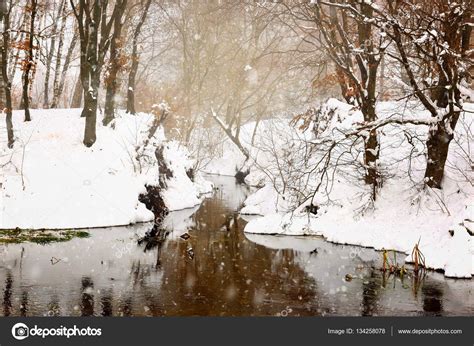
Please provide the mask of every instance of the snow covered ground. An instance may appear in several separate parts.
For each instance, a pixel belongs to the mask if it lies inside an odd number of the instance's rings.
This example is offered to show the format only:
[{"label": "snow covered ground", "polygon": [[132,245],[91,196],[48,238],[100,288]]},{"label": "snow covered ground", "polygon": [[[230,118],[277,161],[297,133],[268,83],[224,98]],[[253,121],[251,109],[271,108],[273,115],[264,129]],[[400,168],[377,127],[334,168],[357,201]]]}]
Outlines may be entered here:
[{"label": "snow covered ground", "polygon": [[[426,163],[425,144],[428,128],[424,125],[409,125],[402,128],[396,125],[385,126],[379,132],[381,145],[379,168],[384,176],[383,185],[374,204],[370,204],[370,189],[360,181],[362,164],[354,151],[347,155],[349,144],[336,153],[341,155],[340,166],[328,175],[332,178],[323,180],[323,187],[314,197],[314,203],[318,205],[317,215],[307,212],[307,206],[321,175],[317,172],[309,173],[322,154],[317,152],[308,154],[308,140],[314,141],[350,129],[355,123],[363,120],[360,112],[353,110],[351,106],[331,98],[324,107],[328,117],[321,119],[316,138],[313,124],[305,130],[289,125],[290,116],[263,121],[259,126],[251,152],[251,159],[246,163],[235,147],[227,151],[224,157],[209,164],[211,172],[220,173],[218,167],[246,167],[252,170],[246,180],[249,184],[264,186],[246,199],[242,214],[255,214],[263,217],[251,219],[244,232],[258,234],[303,235],[321,235],[331,242],[402,251],[407,254],[406,262],[410,262],[412,249],[419,242],[419,247],[426,259],[427,267],[444,271],[447,277],[470,278],[474,272],[474,251],[472,238],[461,223],[469,227],[474,219],[474,196],[472,162],[472,137],[473,121],[468,113],[462,115],[450,148],[442,190],[423,188],[423,176]],[[427,118],[427,113],[411,104],[390,102],[383,102],[378,107],[378,117],[403,116],[414,118]],[[241,141],[250,148],[250,138],[256,123],[251,123],[243,126]],[[474,110],[474,104],[467,104],[466,109]],[[300,161],[306,154],[309,160],[305,163]],[[230,142],[224,145],[232,146]]]},{"label": "snow covered ground", "polygon": [[145,189],[145,184],[158,185],[159,172],[154,152],[157,145],[164,145],[164,158],[173,175],[167,182],[167,188],[162,197],[170,211],[191,207],[200,203],[202,194],[212,191],[212,185],[198,174],[193,183],[185,172],[193,164],[186,149],[175,142],[167,142],[161,127],[145,146],[148,131],[153,121],[153,115],[141,113],[135,116],[120,111],[112,126],[103,127],[98,119],[97,130],[97,142],[89,149],[82,144],[84,122],[79,109],[32,110],[32,122],[23,122],[23,112],[15,111],[13,116],[16,141],[13,149],[6,149],[3,145],[0,151],[0,182],[1,186],[0,205],[0,228],[44,229],[100,227],[122,225],[154,220],[154,216],[137,198]]}]

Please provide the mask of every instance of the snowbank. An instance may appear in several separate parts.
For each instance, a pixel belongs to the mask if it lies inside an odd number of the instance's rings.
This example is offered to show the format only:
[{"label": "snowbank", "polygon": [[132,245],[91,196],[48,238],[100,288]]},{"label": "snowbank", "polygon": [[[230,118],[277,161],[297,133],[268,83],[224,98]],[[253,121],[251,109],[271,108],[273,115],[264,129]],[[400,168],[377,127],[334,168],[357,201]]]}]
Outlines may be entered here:
[{"label": "snowbank", "polygon": [[[287,124],[278,124],[272,140],[273,154],[269,156],[268,151],[261,150],[262,154],[254,160],[254,165],[248,179],[252,183],[257,183],[265,186],[248,197],[242,210],[243,214],[263,215],[263,217],[250,220],[245,229],[246,233],[289,235],[321,235],[332,242],[401,251],[408,255],[406,261],[411,262],[411,253],[416,243],[420,241],[419,247],[426,259],[426,265],[430,268],[444,271],[447,277],[470,278],[474,273],[474,252],[472,238],[465,228],[472,227],[474,204],[474,189],[472,185],[472,169],[464,154],[469,152],[469,140],[464,126],[459,125],[456,130],[456,142],[452,141],[442,190],[422,190],[425,161],[424,146],[427,130],[427,126],[411,126],[405,133],[396,126],[386,126],[380,132],[380,167],[386,177],[383,187],[379,191],[377,200],[372,207],[369,201],[370,191],[362,182],[357,183],[357,168],[343,165],[335,171],[334,184],[329,183],[313,198],[318,206],[317,214],[307,212],[309,202],[299,202],[295,196],[284,192],[290,190],[280,176],[291,176],[295,179],[300,179],[307,185],[298,186],[292,181],[294,189],[309,194],[318,183],[315,175],[297,175],[298,171],[309,171],[316,160],[311,157],[307,166],[295,162],[292,168],[284,166],[301,159],[305,151],[298,148],[302,138],[316,141],[319,137],[309,138],[308,130],[294,129],[283,130]],[[362,120],[360,112],[352,110],[350,105],[331,99],[325,106],[331,116],[320,120],[318,131],[321,136],[336,128],[340,130],[351,128],[352,124]],[[389,116],[400,111],[401,105],[389,102],[380,104],[378,111],[380,117]],[[268,148],[266,136],[262,133],[255,142],[255,148]],[[414,111],[410,106],[410,117],[426,117],[424,110]],[[412,140],[413,146],[404,137],[411,136],[420,140]],[[472,125],[465,113],[462,120]],[[317,152],[308,156],[320,159]]]},{"label": "snowbank", "polygon": [[260,189],[259,189],[254,193],[249,196],[245,201],[245,206],[241,210],[241,214],[254,215],[265,215],[276,211],[285,209],[285,204],[281,197],[278,194],[271,184],[266,184]]},{"label": "snowbank", "polygon": [[182,146],[176,141],[165,143],[164,157],[167,165],[174,174],[167,181],[167,188],[161,194],[166,205],[170,211],[179,210],[192,207],[202,202],[201,194],[212,192],[213,186],[211,182],[204,180],[200,174],[196,174],[193,182],[188,176],[186,172],[192,168],[193,162],[190,158],[186,148]]},{"label": "snowbank", "polygon": [[32,110],[32,122],[22,122],[23,115],[21,111],[14,111],[15,144],[13,149],[6,149],[4,145],[0,150],[0,181],[1,185],[0,206],[0,228],[42,229],[100,227],[129,224],[154,220],[154,215],[138,200],[138,196],[146,191],[145,184],[158,185],[159,174],[154,151],[157,145],[165,144],[164,157],[173,175],[163,195],[169,210],[191,207],[201,202],[201,194],[210,190],[212,186],[197,175],[194,184],[185,173],[192,163],[185,149],[172,142],[166,142],[161,127],[145,145],[149,129],[153,121],[153,115],[141,113],[135,116],[120,111],[112,126],[103,127],[98,119],[97,128],[97,142],[89,149],[82,144],[84,122],[79,109],[58,110]]},{"label": "snowbank", "polygon": [[[385,249],[396,250],[407,254],[406,262],[411,262],[411,253],[415,244],[420,241],[419,247],[426,258],[426,265],[432,269],[440,269],[445,271],[445,275],[449,277],[470,278],[474,271],[474,251],[471,238],[464,228],[458,225],[453,226],[453,217],[447,216],[425,208],[423,214],[417,215],[406,207],[406,202],[402,200],[406,195],[399,189],[386,187],[384,194],[393,194],[399,198],[386,198],[377,204],[377,208],[372,214],[359,218],[354,218],[354,211],[350,199],[346,200],[342,207],[327,208],[321,215],[313,215],[306,212],[301,208],[293,213],[273,213],[251,220],[246,226],[244,231],[248,233],[261,234],[293,235],[321,235],[331,242],[369,247],[379,250]],[[434,201],[426,203],[434,205]]]}]

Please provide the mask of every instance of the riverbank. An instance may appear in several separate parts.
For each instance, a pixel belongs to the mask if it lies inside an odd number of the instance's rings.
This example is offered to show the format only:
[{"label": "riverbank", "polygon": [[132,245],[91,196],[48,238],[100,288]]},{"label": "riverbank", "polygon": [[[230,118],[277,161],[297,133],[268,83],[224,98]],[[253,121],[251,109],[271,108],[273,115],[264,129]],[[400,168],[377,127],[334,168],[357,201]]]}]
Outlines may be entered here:
[{"label": "riverbank", "polygon": [[243,233],[246,222],[239,215],[239,209],[249,191],[245,186],[236,184],[232,177],[205,177],[216,185],[215,193],[209,196],[197,207],[171,212],[164,218],[162,226],[168,234],[164,239],[137,244],[152,225],[148,224],[88,230],[90,236],[86,238],[75,238],[66,242],[42,245],[32,243],[16,244],[0,244],[0,288],[4,294],[0,316],[453,316],[470,316],[473,307],[467,303],[471,288],[470,281],[446,279],[439,273],[430,272],[419,278],[407,273],[402,277],[381,272],[381,254],[372,249],[328,243],[321,237],[278,236]]},{"label": "riverbank", "polygon": [[148,141],[149,130],[154,120],[154,115],[143,113],[132,115],[119,110],[116,118],[110,126],[104,127],[98,120],[97,129],[97,142],[88,149],[82,143],[85,119],[80,117],[81,109],[59,109],[55,110],[32,110],[32,122],[23,122],[22,111],[15,111],[13,116],[16,140],[13,149],[0,148],[0,182],[1,186],[0,205],[0,229],[70,229],[126,225],[154,220],[154,215],[139,200],[139,195],[146,192],[146,185],[159,186],[160,175],[154,150],[161,145],[163,149],[163,160],[170,172],[166,180],[166,187],[161,189],[162,197],[168,210],[177,210],[201,204],[203,194],[212,191],[212,185],[197,174],[192,179],[186,174],[193,163],[186,149],[174,141],[167,141],[160,127]]},{"label": "riverbank", "polygon": [[[207,170],[222,174],[235,174],[236,170],[249,171],[246,182],[261,188],[246,199],[242,213],[262,216],[250,221],[244,231],[248,233],[263,234],[323,236],[330,242],[399,251],[406,254],[406,262],[412,262],[411,254],[416,244],[425,257],[426,268],[443,271],[447,277],[470,279],[474,273],[474,248],[471,233],[474,228],[474,195],[472,163],[472,120],[467,113],[462,113],[449,152],[442,189],[424,188],[424,169],[426,165],[426,143],[428,125],[388,125],[379,131],[380,142],[378,168],[382,177],[374,202],[371,187],[364,184],[363,141],[344,143],[344,133],[363,121],[361,112],[342,102],[331,98],[320,110],[318,122],[291,121],[294,117],[290,114],[262,121],[255,132],[255,122],[244,125],[241,130],[241,141],[251,154],[247,162],[229,140],[223,144],[224,156],[210,162]],[[401,102],[381,102],[376,111],[381,119],[404,115],[409,110],[408,118],[422,119],[428,116],[420,105]],[[312,144],[339,139],[343,144],[330,154],[327,169],[315,167],[329,158],[324,150],[315,150]],[[467,110],[474,111],[474,104],[464,104]]]}]

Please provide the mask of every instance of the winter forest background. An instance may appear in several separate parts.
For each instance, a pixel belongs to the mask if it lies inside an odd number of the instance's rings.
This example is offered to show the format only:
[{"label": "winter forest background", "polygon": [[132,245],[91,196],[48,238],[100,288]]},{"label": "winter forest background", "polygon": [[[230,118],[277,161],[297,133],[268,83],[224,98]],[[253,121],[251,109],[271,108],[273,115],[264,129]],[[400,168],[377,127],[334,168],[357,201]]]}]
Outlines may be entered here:
[{"label": "winter forest background", "polygon": [[[172,259],[180,251],[187,260],[198,261],[199,245],[207,257],[214,242],[191,232],[197,228],[211,229],[215,216],[202,212],[222,188],[232,201],[231,214],[217,228],[241,233],[248,240],[278,251],[289,249],[315,255],[314,237],[333,243],[375,248],[372,267],[403,280],[404,275],[418,281],[420,271],[437,270],[449,278],[471,279],[474,272],[472,237],[474,226],[474,116],[474,41],[473,0],[309,0],[305,1],[187,0],[1,0],[0,5],[1,26],[0,125],[0,241],[3,245],[5,268],[17,258],[21,243],[39,253],[36,244],[54,243],[52,257],[61,262],[62,241],[93,241],[90,251],[100,257],[95,231],[80,233],[75,230],[137,225],[133,247],[151,239],[159,249],[177,239],[185,244],[181,250],[170,250]],[[240,190],[226,189],[217,176],[231,176],[247,191],[235,202]],[[461,313],[466,289],[457,287],[452,313]],[[338,273],[349,286],[359,274],[343,272],[338,262]],[[330,294],[348,294],[339,285],[327,288]],[[240,289],[237,283],[225,296],[234,297]],[[263,261],[256,252],[250,261]],[[118,252],[133,253],[130,246]],[[83,290],[92,285],[82,280]],[[200,210],[206,220],[197,219]],[[335,245],[336,253],[345,245]],[[336,275],[325,269],[326,276]]]}]

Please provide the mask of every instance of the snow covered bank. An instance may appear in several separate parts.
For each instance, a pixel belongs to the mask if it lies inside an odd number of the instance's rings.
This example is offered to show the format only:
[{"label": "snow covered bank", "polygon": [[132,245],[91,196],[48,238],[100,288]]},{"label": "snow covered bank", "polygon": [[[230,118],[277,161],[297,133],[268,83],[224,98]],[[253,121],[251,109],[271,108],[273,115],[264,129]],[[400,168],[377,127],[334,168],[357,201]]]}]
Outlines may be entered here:
[{"label": "snow covered bank", "polygon": [[167,167],[171,169],[172,173],[171,177],[167,179],[166,188],[161,194],[166,205],[169,211],[179,210],[192,207],[201,203],[203,194],[210,193],[213,187],[212,183],[204,179],[199,173],[194,175],[193,180],[186,174],[193,166],[193,161],[189,156],[187,149],[175,141],[164,144],[164,157]]},{"label": "snow covered bank", "polygon": [[437,204],[433,200],[427,203],[422,214],[411,213],[406,207],[407,202],[402,199],[407,196],[399,189],[387,187],[384,193],[398,193],[399,198],[382,197],[383,201],[377,204],[377,208],[372,214],[359,218],[354,218],[354,210],[350,198],[344,200],[344,205],[325,209],[320,216],[307,213],[302,207],[293,213],[273,213],[251,220],[245,228],[245,232],[259,234],[298,235],[322,235],[329,241],[337,243],[372,247],[378,250],[387,249],[396,250],[407,254],[406,262],[411,262],[411,253],[415,244],[420,240],[420,248],[426,259],[426,266],[432,269],[440,269],[445,271],[445,275],[450,277],[469,278],[474,274],[474,252],[472,238],[463,227],[453,224],[454,218],[431,211],[427,206]]},{"label": "snow covered bank", "polygon": [[0,206],[0,228],[43,229],[101,227],[129,224],[154,220],[154,216],[138,199],[139,195],[145,192],[145,185],[157,185],[159,181],[158,165],[154,152],[157,146],[164,145],[163,156],[172,175],[167,182],[167,187],[162,196],[169,210],[175,210],[190,207],[200,203],[202,194],[211,190],[212,185],[196,174],[194,182],[185,174],[192,164],[186,149],[173,142],[167,142],[160,127],[149,141],[146,141],[154,115],[141,113],[135,116],[120,111],[112,126],[106,127],[97,122],[97,142],[89,149],[82,144],[84,122],[79,109],[58,110],[32,110],[32,122],[23,122],[23,112],[14,111],[15,144],[13,149],[6,149],[4,145],[0,150],[0,181],[1,185]]},{"label": "snow covered bank", "polygon": [[[376,202],[372,203],[370,188],[362,182],[364,168],[362,158],[362,142],[349,142],[333,152],[327,174],[315,169],[325,152],[319,149],[313,150],[309,143],[321,143],[335,135],[342,134],[363,120],[361,113],[344,103],[331,99],[323,107],[317,122],[301,128],[301,122],[290,126],[287,118],[268,120],[261,124],[252,151],[251,173],[246,180],[251,184],[265,186],[246,199],[242,213],[264,216],[248,223],[244,231],[250,233],[290,235],[321,235],[333,242],[400,251],[410,255],[417,241],[426,259],[427,267],[444,271],[447,277],[470,278],[474,273],[474,252],[472,239],[467,230],[474,219],[474,195],[472,163],[472,135],[473,121],[468,113],[462,114],[450,147],[442,190],[423,188],[423,175],[426,164],[425,145],[428,129],[426,125],[388,125],[379,130],[380,140],[379,170],[383,176],[383,184],[378,193]],[[424,119],[428,116],[425,111],[413,104],[386,102],[380,104],[377,110],[380,119],[394,116]],[[312,199],[318,210],[311,210],[309,199],[321,181],[322,187]],[[466,104],[467,109],[474,109],[474,105]]]}]

